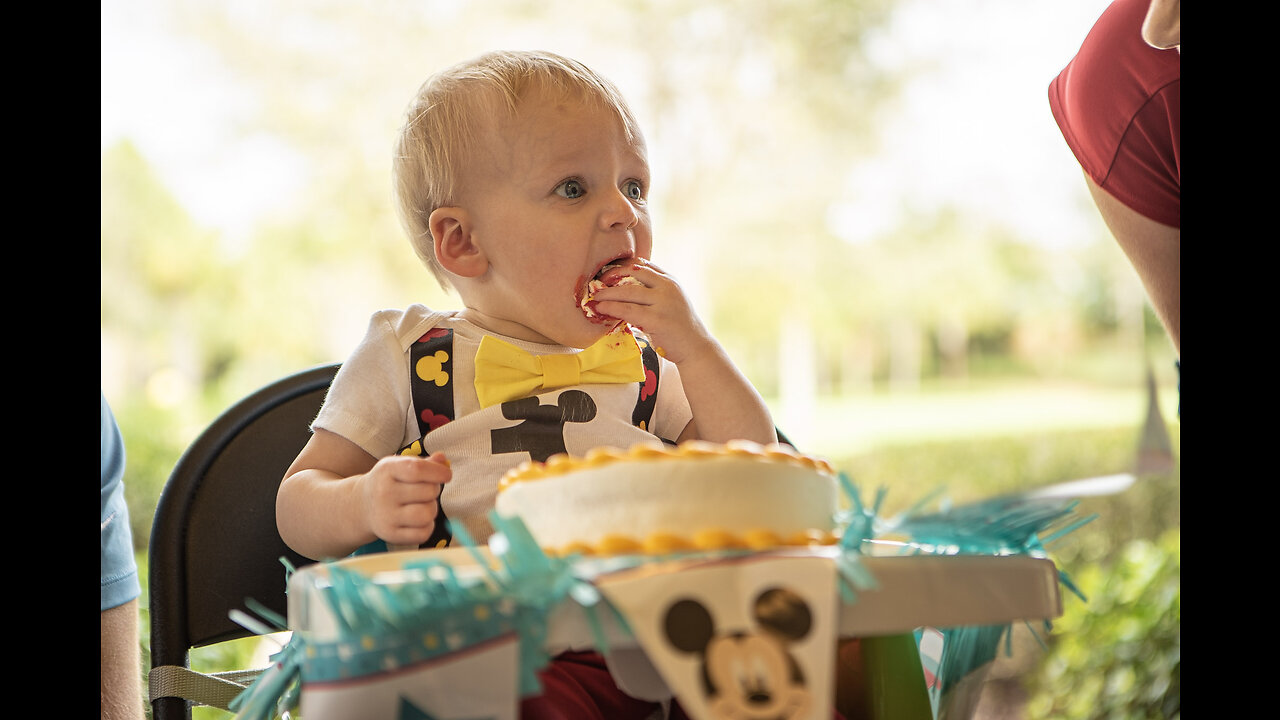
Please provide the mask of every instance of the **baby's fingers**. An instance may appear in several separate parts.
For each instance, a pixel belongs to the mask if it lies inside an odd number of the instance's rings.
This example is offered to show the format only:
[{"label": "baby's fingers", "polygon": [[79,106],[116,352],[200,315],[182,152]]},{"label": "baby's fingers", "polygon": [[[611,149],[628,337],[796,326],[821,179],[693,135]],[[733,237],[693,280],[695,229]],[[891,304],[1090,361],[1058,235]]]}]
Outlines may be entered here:
[{"label": "baby's fingers", "polygon": [[443,490],[443,483],[431,482],[414,482],[396,481],[393,492],[394,503],[399,506],[433,503],[438,500]]},{"label": "baby's fingers", "polygon": [[451,478],[451,468],[448,460],[442,453],[426,457],[408,456],[393,456],[383,460],[392,477],[398,482],[409,483],[429,483],[440,484],[449,482]]}]

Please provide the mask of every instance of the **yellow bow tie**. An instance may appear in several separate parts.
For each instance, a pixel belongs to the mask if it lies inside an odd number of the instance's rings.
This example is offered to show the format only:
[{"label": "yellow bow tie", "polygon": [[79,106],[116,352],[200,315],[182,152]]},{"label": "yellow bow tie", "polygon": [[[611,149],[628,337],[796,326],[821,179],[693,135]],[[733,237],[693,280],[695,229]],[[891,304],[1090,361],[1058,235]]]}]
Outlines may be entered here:
[{"label": "yellow bow tie", "polygon": [[642,382],[645,378],[640,351],[634,336],[629,331],[609,334],[579,353],[535,356],[511,344],[489,335],[483,336],[475,358],[475,387],[482,408],[507,401],[533,395],[540,391],[580,384]]}]

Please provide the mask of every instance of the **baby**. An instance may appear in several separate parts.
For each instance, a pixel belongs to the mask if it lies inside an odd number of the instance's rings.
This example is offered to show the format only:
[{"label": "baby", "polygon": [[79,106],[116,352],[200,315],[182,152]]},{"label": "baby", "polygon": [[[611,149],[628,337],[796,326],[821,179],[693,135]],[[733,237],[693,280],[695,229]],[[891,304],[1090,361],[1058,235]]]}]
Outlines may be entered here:
[{"label": "baby", "polygon": [[[677,281],[649,260],[654,248],[649,215],[649,164],[637,121],[613,84],[574,60],[546,53],[492,53],[447,70],[424,83],[409,109],[396,152],[396,187],[401,217],[416,251],[441,284],[461,296],[462,310],[437,312],[420,305],[374,313],[364,339],[339,370],[306,444],[281,483],[275,512],[282,538],[295,550],[316,560],[391,546],[441,546],[452,538],[443,519],[463,524],[480,543],[492,533],[488,520],[501,474],[523,461],[561,452],[580,455],[594,447],[740,438],[772,443],[777,437],[765,403],[699,320]],[[493,365],[492,352],[526,352],[561,375],[564,359],[613,353],[617,379],[583,369],[502,393],[476,377]]]},{"label": "baby", "polygon": [[[575,61],[547,53],[490,53],[437,75],[423,85],[411,106],[396,149],[395,178],[401,216],[415,250],[441,284],[456,291],[464,308],[441,313],[420,305],[374,313],[365,337],[341,368],[313,425],[313,436],[287,472],[278,494],[277,519],[282,538],[297,552],[312,558],[343,557],[364,547],[446,545],[451,537],[444,519],[465,525],[477,542],[487,539],[498,477],[524,460],[561,452],[581,454],[594,447],[742,438],[764,443],[776,441],[774,424],[762,399],[699,320],[678,282],[649,260],[654,246],[648,205],[650,174],[644,141],[631,110],[612,83]],[[608,350],[618,378],[583,370],[505,392],[494,392],[480,376],[493,365],[490,355],[525,351],[561,376],[566,358],[596,356]],[[422,397],[431,393],[448,396],[436,403]]]},{"label": "baby", "polygon": [[[766,444],[778,439],[764,401],[698,319],[679,283],[651,260],[650,175],[645,144],[634,115],[613,84],[579,63],[548,52],[493,52],[447,70],[425,82],[411,105],[397,145],[394,168],[400,215],[417,253],[442,286],[456,290],[463,309],[437,312],[420,305],[374,313],[364,338],[343,364],[313,425],[313,436],[287,471],[278,493],[277,520],[282,539],[300,554],[319,560],[396,547],[442,547],[452,542],[451,527],[464,526],[478,542],[488,539],[498,479],[512,466],[558,453],[583,454],[594,447],[746,439]],[[522,701],[521,717],[649,717],[657,706],[620,693],[598,653],[562,653],[540,674],[544,695]]]}]

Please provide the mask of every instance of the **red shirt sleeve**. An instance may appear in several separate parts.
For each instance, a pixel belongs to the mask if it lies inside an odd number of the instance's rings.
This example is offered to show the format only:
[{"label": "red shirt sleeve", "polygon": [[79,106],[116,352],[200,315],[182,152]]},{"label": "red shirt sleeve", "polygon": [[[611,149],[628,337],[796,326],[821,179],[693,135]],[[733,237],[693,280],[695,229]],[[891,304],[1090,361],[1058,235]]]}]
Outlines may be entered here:
[{"label": "red shirt sleeve", "polygon": [[1141,37],[1141,28],[1150,0],[1115,0],[1103,13],[1085,39],[1077,55],[1049,85],[1049,105],[1063,136],[1081,166],[1098,185],[1136,212],[1163,224],[1180,228],[1180,53],[1177,49],[1161,50],[1149,47]]}]

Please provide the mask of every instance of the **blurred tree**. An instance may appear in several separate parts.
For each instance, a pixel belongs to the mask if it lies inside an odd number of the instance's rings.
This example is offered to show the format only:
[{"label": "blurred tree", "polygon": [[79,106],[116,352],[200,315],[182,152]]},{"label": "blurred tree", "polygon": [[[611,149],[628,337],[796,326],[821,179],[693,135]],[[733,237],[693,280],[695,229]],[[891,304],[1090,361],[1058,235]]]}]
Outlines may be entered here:
[{"label": "blurred tree", "polygon": [[[178,436],[189,438],[224,406],[280,375],[317,363],[341,360],[362,335],[371,311],[418,302],[448,308],[457,302],[437,287],[410,250],[391,207],[390,152],[403,109],[422,80],[439,68],[495,47],[547,47],[580,59],[615,80],[637,108],[648,137],[654,174],[655,260],[679,276],[706,320],[766,397],[785,394],[800,415],[819,393],[859,388],[892,376],[908,387],[934,372],[966,374],[971,337],[993,352],[1023,348],[1058,356],[1079,318],[1061,317],[1073,297],[1044,267],[1053,264],[1001,230],[950,210],[923,214],[877,242],[853,246],[834,236],[827,222],[849,170],[876,144],[877,109],[893,98],[903,78],[878,68],[867,57],[868,38],[888,18],[896,0],[714,0],[693,4],[673,0],[583,7],[560,0],[398,0],[364,5],[322,0],[305,4],[193,2],[159,5],[157,22],[173,24],[187,41],[208,48],[243,90],[233,141],[283,148],[285,157],[298,158],[300,189],[272,199],[276,206],[242,241],[199,228],[163,188],[135,150],[124,147],[103,160],[103,381],[125,384],[129,395],[172,405],[187,396]],[[1112,285],[1105,256],[1098,261],[1094,326],[1107,333]],[[255,191],[232,183],[218,190],[229,195]]]},{"label": "blurred tree", "polygon": [[[295,197],[280,196],[278,209],[234,258],[245,310],[265,321],[281,307],[296,310],[282,326],[259,322],[235,332],[252,336],[256,357],[267,347],[279,347],[281,360],[252,368],[227,343],[203,361],[211,373],[228,373],[237,388],[248,390],[291,362],[313,363],[339,359],[361,334],[371,309],[419,302],[446,307],[455,302],[433,284],[409,250],[390,206],[390,147],[412,91],[434,70],[492,47],[544,46],[581,58],[617,81],[643,115],[655,172],[656,259],[681,277],[696,303],[762,390],[777,391],[782,322],[797,327],[787,361],[815,366],[807,375],[827,387],[862,386],[879,375],[912,386],[922,373],[966,374],[970,337],[1043,351],[1050,337],[1070,337],[1075,318],[1045,317],[1035,290],[1062,291],[1051,276],[1010,280],[1015,238],[948,210],[917,217],[872,248],[848,248],[831,234],[827,221],[848,172],[877,143],[878,110],[894,97],[904,78],[879,68],[867,58],[868,39],[890,16],[895,0],[805,0],[784,4],[762,0],[604,4],[583,13],[579,3],[515,0],[387,2],[363,6],[327,0],[308,4],[179,2],[162,10],[190,40],[208,48],[242,85],[250,102],[238,116],[241,139],[268,138],[301,160],[304,183]],[[1087,322],[1104,333],[1119,327],[1122,305],[1107,274],[1114,258],[1101,257]]]},{"label": "blurred tree", "polygon": [[126,444],[127,463],[124,481],[136,546],[146,547],[155,499],[177,455],[209,415],[206,390],[217,386],[223,368],[217,359],[234,352],[235,340],[226,336],[218,312],[235,293],[215,235],[199,227],[160,182],[132,144],[124,141],[104,153],[101,169],[101,382],[121,425]]},{"label": "blurred tree", "polygon": [[[244,238],[226,237],[196,227],[133,150],[103,159],[103,348],[119,370],[105,368],[154,414],[187,396],[173,441],[179,447],[223,408],[272,379],[305,366],[342,359],[363,333],[371,311],[418,302],[447,308],[456,302],[436,286],[409,248],[392,210],[390,156],[396,130],[413,92],[432,71],[495,47],[547,47],[583,60],[616,81],[641,114],[652,152],[658,261],[677,273],[713,325],[722,315],[711,310],[713,293],[754,294],[752,288],[721,283],[751,266],[784,274],[769,308],[790,308],[799,328],[839,322],[835,304],[823,304],[815,289],[794,281],[837,266],[829,260],[839,252],[824,229],[825,208],[845,168],[872,142],[870,109],[895,86],[863,58],[861,41],[887,14],[893,0],[805,0],[784,6],[763,0],[743,2],[604,4],[583,13],[580,3],[483,0],[396,1],[361,5],[327,0],[308,4],[182,2],[157,7],[158,21],[204,49],[239,83],[231,142],[278,149],[300,163],[301,189],[275,198],[276,207]],[[725,342],[736,353],[766,361],[743,363],[763,387],[776,386],[774,366],[780,316],[775,311],[740,331],[727,324]],[[233,183],[220,188],[228,197],[254,189]],[[714,277],[705,271],[709,258],[717,260]]]},{"label": "blurred tree", "polygon": [[[176,5],[174,15],[194,40],[207,44],[253,92],[258,104],[244,120],[244,133],[267,133],[288,143],[308,164],[308,185],[291,232],[306,232],[316,243],[304,269],[294,259],[292,271],[318,279],[327,271],[326,258],[339,258],[345,275],[357,278],[355,298],[382,285],[381,304],[451,303],[443,293],[433,292],[403,239],[390,209],[390,146],[411,93],[430,72],[492,47],[527,45],[529,39],[587,62],[616,81],[641,112],[655,169],[653,204],[658,226],[657,260],[677,272],[708,316],[712,287],[706,279],[707,258],[716,258],[716,276],[734,272],[740,254],[762,257],[764,267],[785,268],[792,279],[806,276],[824,262],[825,211],[847,166],[873,142],[871,109],[897,86],[863,57],[863,40],[887,15],[893,0],[811,0],[783,5],[762,0],[695,3],[602,4],[583,14],[578,5],[553,2],[393,2],[359,6],[333,2],[245,7],[218,2]],[[353,343],[358,307],[334,308],[334,293],[324,292],[324,312],[339,312],[345,321],[325,326]],[[776,345],[777,324],[765,323],[769,334],[726,338],[730,346]],[[784,243],[752,226],[764,217],[784,217],[788,227]],[[810,297],[788,291],[777,299],[784,307],[805,308]],[[254,250],[256,263],[288,261],[272,252]],[[254,244],[277,244],[279,238],[260,236]],[[757,217],[743,217],[745,208],[758,208]],[[796,320],[814,324],[805,312]]]},{"label": "blurred tree", "polygon": [[955,208],[942,208],[930,214],[912,214],[903,226],[865,247],[859,257],[874,271],[876,307],[875,316],[886,319],[885,333],[890,349],[889,385],[904,388],[915,388],[924,369],[955,377],[966,377],[970,334],[993,334],[1011,326],[1019,311],[1033,297],[1050,291],[1042,272],[1019,253],[1022,244],[1007,231]]},{"label": "blurred tree", "polygon": [[216,388],[225,368],[225,358],[236,353],[237,339],[227,333],[227,305],[237,297],[234,275],[214,232],[199,227],[160,182],[132,144],[124,141],[104,154],[102,165],[101,306],[104,387],[145,394],[153,404],[174,409],[184,423],[199,422],[204,389]]}]

